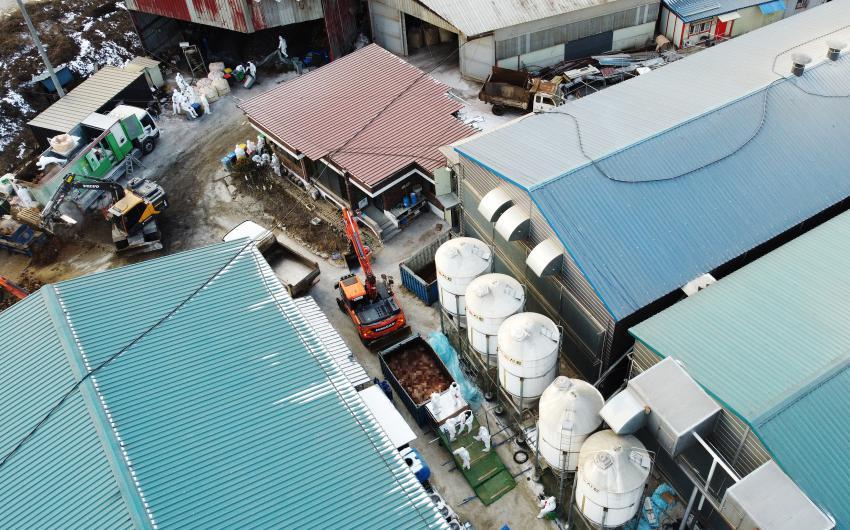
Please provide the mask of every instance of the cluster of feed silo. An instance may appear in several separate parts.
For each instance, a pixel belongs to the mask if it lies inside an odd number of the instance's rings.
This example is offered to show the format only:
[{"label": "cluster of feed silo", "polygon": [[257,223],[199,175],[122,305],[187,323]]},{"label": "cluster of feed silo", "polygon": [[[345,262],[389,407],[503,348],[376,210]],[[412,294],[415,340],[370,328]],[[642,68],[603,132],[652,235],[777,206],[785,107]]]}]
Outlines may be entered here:
[{"label": "cluster of feed silo", "polygon": [[522,410],[538,405],[537,442],[540,458],[555,475],[573,474],[575,506],[590,523],[601,528],[617,528],[632,519],[638,511],[650,469],[649,453],[638,439],[630,435],[621,436],[610,430],[600,430],[604,423],[600,414],[604,401],[599,391],[586,381],[558,376],[561,331],[551,319],[542,314],[524,311],[526,295],[522,284],[509,275],[493,272],[493,252],[483,241],[464,237],[448,240],[435,253],[435,263],[441,308],[448,318],[464,329],[471,354],[477,355],[488,370],[496,371],[501,390]]}]

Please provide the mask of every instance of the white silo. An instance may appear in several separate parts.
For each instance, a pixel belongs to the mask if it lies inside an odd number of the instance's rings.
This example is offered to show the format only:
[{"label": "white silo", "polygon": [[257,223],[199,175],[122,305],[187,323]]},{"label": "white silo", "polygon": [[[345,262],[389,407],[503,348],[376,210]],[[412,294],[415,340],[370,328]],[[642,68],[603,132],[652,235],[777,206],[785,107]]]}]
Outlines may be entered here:
[{"label": "white silo", "polygon": [[438,248],[434,257],[437,279],[440,305],[462,327],[466,327],[465,292],[470,282],[479,276],[490,271],[492,266],[492,255],[489,247],[483,242],[477,239],[468,237],[459,237],[447,241]]},{"label": "white silo", "polygon": [[538,423],[540,455],[558,476],[563,472],[575,471],[578,463],[580,449],[589,435],[598,429],[602,422],[599,412],[604,403],[603,397],[598,390],[586,381],[558,376],[545,390],[540,398]]},{"label": "white silo", "polygon": [[538,313],[526,312],[513,315],[505,320],[499,328],[497,337],[498,351],[498,375],[501,386],[521,407],[532,406],[557,375],[560,334],[556,325],[550,318]]},{"label": "white silo", "polygon": [[603,430],[587,438],[580,451],[576,480],[575,497],[576,506],[589,521],[604,528],[617,527],[626,523],[634,517],[638,510],[651,467],[651,459],[643,444],[633,435],[618,435],[611,430]]},{"label": "white silo", "polygon": [[497,365],[497,335],[500,326],[507,318],[523,310],[525,299],[525,295],[521,283],[506,274],[492,273],[480,276],[472,281],[467,287],[465,294],[465,298],[467,322],[467,335],[469,343],[472,349],[480,354],[487,366],[495,369]]}]

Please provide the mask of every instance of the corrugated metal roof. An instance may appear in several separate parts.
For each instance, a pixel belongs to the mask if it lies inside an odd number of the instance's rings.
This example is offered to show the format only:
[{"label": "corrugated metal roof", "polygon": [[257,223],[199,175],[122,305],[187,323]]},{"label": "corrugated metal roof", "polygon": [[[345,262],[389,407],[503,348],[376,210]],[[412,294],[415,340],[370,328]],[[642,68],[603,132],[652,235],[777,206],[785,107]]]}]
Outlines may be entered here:
[{"label": "corrugated metal roof", "polygon": [[788,72],[792,44],[812,39],[803,49],[817,51],[814,57],[824,57],[827,39],[850,39],[850,5],[831,3],[756,31],[575,102],[569,102],[564,111],[531,116],[455,147],[462,156],[526,189],[613,316],[618,320],[805,220],[850,195],[850,181],[842,177],[850,171],[850,159],[842,155],[843,138],[850,132],[850,113],[844,81],[850,73],[850,56],[846,52],[840,60],[810,67],[803,77],[782,78],[771,70],[776,57],[776,72]]},{"label": "corrugated metal roof", "polygon": [[475,131],[453,116],[463,105],[447,96],[448,88],[423,72],[373,43],[305,75],[284,83],[240,105],[251,121],[280,141],[315,160],[328,156],[338,165],[348,171],[355,180],[373,188],[415,162],[429,172],[445,163],[437,147],[471,135]]},{"label": "corrugated metal roof", "polygon": [[148,57],[137,56],[132,59],[129,64],[134,64],[142,67],[143,68],[154,68],[160,65],[160,61],[152,58]]},{"label": "corrugated metal roof", "polygon": [[[690,22],[704,19],[745,8],[771,2],[767,2],[754,0],[663,0],[664,5],[674,12],[685,22]],[[782,0],[777,0],[781,3]]]},{"label": "corrugated metal roof", "polygon": [[845,432],[850,419],[847,396],[850,391],[850,213],[844,213],[630,330],[634,336],[662,357],[673,357],[683,362],[686,369],[706,390],[752,426],[781,467],[816,502],[837,518],[840,528],[850,527],[850,505],[846,501],[850,486],[850,439]]},{"label": "corrugated metal roof", "polygon": [[139,71],[132,71],[112,66],[104,66],[58,101],[54,103],[28,123],[31,127],[37,127],[54,131],[58,134],[68,132],[90,114],[106,104],[145,73]]},{"label": "corrugated metal roof", "polygon": [[[127,9],[242,32],[248,32],[323,18],[322,0],[271,1],[231,0],[127,0]],[[246,17],[246,8],[250,9],[250,16]]]},{"label": "corrugated metal roof", "polygon": [[602,0],[553,0],[539,1],[517,0],[421,0],[419,1],[468,36],[473,36],[503,28],[547,18],[606,3]]},{"label": "corrugated metal roof", "polygon": [[[56,300],[39,309],[37,316],[54,312],[54,326],[67,327],[66,351],[39,349],[41,361],[34,361],[13,337],[3,337],[3,356],[24,365],[10,377],[17,386],[4,391],[3,415],[11,404],[36,400],[11,441],[36,421],[73,381],[67,366],[91,370],[123,348],[127,350],[93,376],[0,470],[0,482],[23,479],[39,484],[46,477],[53,480],[106,466],[113,472],[101,478],[103,491],[69,485],[61,495],[23,504],[2,526],[126,527],[129,516],[139,519],[141,525],[270,527],[287,526],[419,528],[445,526],[436,509],[312,328],[258,252],[243,240],[206,247],[49,286],[41,292],[55,292]],[[37,340],[50,339],[53,328],[26,328],[23,311],[0,313],[0,330],[25,329]],[[90,454],[83,464],[63,455],[90,447],[106,454]],[[44,365],[56,364],[65,382],[51,386]],[[100,508],[109,498],[124,505],[114,513]],[[67,515],[70,506],[94,507],[83,514]],[[63,456],[34,463],[40,451]],[[86,409],[73,408],[74,402],[93,397]],[[14,376],[27,370],[37,375],[33,381]],[[141,283],[155,287],[155,297],[149,289],[126,289]],[[80,440],[73,434],[82,428],[86,438]],[[329,503],[317,510],[317,501]]]}]

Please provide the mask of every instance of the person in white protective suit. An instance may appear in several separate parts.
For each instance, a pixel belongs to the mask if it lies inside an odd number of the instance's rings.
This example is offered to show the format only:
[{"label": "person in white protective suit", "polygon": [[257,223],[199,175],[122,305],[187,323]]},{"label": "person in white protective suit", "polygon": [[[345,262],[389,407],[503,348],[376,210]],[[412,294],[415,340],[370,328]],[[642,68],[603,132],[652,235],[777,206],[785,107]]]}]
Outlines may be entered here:
[{"label": "person in white protective suit", "polygon": [[459,422],[458,435],[463,434],[464,428],[466,428],[468,433],[471,434],[474,420],[474,416],[471,411],[467,410],[459,417]]},{"label": "person in white protective suit", "polygon": [[449,438],[449,441],[454,441],[456,436],[458,422],[457,424],[458,417],[449,418],[449,419],[445,421],[441,428],[446,434]]},{"label": "person in white protective suit", "polygon": [[479,427],[478,435],[474,436],[473,438],[478,441],[482,442],[484,446],[483,451],[489,452],[491,445],[491,436],[488,429],[483,425]]},{"label": "person in white protective suit", "polygon": [[461,398],[461,394],[459,386],[456,382],[452,382],[449,388],[450,394],[453,398],[455,407],[458,408],[460,407],[462,403]]},{"label": "person in white protective suit", "polygon": [[256,70],[257,70],[256,66],[253,62],[249,61],[248,60],[247,73],[250,75],[255,78],[256,78]]},{"label": "person in white protective suit", "polygon": [[462,463],[462,467],[465,469],[470,469],[471,465],[471,460],[469,451],[465,447],[461,447],[453,451],[453,454],[457,455],[461,459]]},{"label": "person in white protective suit", "polygon": [[195,120],[198,116],[196,112],[192,106],[187,100],[183,99],[181,103],[181,109],[188,117]]},{"label": "person in white protective suit", "polygon": [[440,393],[436,392],[431,394],[430,399],[431,407],[433,411],[434,416],[439,418],[441,414]]},{"label": "person in white protective suit", "polygon": [[206,114],[211,114],[209,102],[203,90],[200,94],[200,103],[203,109],[205,115]]},{"label": "person in white protective suit", "polygon": [[279,36],[279,43],[277,51],[278,51],[280,60],[282,61],[288,57],[287,47],[287,43],[285,39],[281,36]]},{"label": "person in white protective suit", "polygon": [[272,154],[270,160],[270,164],[272,169],[276,176],[281,177],[281,165],[279,160],[276,154]]},{"label": "person in white protective suit", "polygon": [[544,499],[539,502],[539,506],[541,509],[536,518],[541,519],[549,513],[553,512],[556,508],[556,504],[555,497],[551,496],[545,499]]},{"label": "person in white protective suit", "polygon": [[257,143],[256,143],[258,151],[262,152],[265,148],[266,143],[265,138],[263,135],[259,134],[258,136],[257,134]]},{"label": "person in white protective suit", "polygon": [[175,79],[175,84],[176,82],[178,88],[181,92],[186,90],[185,89],[188,85],[183,77],[181,73],[177,73]]},{"label": "person in white protective suit", "polygon": [[184,98],[191,104],[197,103],[196,95],[194,90],[191,86],[187,85],[183,91]]},{"label": "person in white protective suit", "polygon": [[181,106],[183,101],[183,96],[181,92],[175,89],[172,94],[172,106],[173,114],[176,115],[180,114],[181,110]]}]

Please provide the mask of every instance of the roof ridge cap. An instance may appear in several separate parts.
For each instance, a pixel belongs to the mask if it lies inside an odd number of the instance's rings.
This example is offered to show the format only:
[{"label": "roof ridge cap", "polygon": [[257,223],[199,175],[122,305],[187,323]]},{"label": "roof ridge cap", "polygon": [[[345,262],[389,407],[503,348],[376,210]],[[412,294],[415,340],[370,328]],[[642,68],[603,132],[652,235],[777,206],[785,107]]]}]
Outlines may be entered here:
[{"label": "roof ridge cap", "polygon": [[119,438],[111,423],[95,381],[91,378],[80,381],[88,371],[87,363],[65,312],[64,305],[57,286],[49,283],[40,290],[45,301],[46,308],[60,342],[66,354],[68,365],[76,382],[79,382],[79,391],[94,427],[110,468],[127,510],[136,527],[141,528],[156,528],[152,515],[146,508],[147,504],[134,474],[122,456],[124,452]]}]

